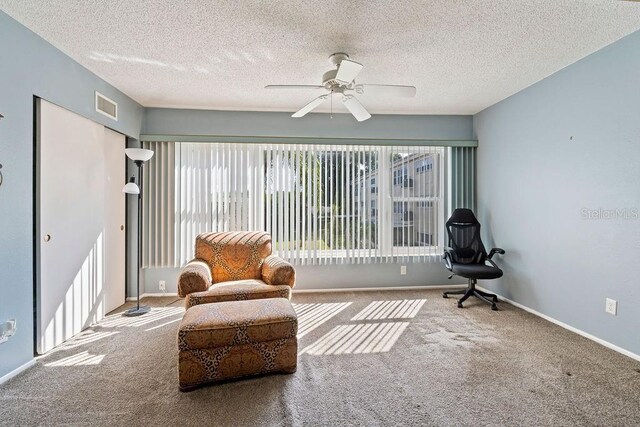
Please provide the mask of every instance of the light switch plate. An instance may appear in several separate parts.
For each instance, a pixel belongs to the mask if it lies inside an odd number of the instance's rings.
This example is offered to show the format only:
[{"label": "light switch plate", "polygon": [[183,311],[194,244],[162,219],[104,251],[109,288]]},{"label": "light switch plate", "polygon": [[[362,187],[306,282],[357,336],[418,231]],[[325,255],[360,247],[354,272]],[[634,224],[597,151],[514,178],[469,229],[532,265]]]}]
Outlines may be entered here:
[{"label": "light switch plate", "polygon": [[405,266],[401,266],[400,273],[402,275],[406,275],[407,273],[407,267]]}]

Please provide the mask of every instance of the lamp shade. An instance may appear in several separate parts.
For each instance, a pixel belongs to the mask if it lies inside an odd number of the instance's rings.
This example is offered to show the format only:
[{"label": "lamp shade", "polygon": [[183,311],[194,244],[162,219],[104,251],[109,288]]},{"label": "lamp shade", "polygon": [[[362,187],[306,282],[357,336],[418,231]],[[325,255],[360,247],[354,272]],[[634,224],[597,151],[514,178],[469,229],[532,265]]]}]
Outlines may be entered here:
[{"label": "lamp shade", "polygon": [[140,189],[136,183],[134,182],[128,182],[123,188],[123,193],[134,194],[140,194]]},{"label": "lamp shade", "polygon": [[152,150],[137,148],[128,148],[124,150],[127,156],[134,161],[140,161],[145,162],[152,158],[154,153]]}]

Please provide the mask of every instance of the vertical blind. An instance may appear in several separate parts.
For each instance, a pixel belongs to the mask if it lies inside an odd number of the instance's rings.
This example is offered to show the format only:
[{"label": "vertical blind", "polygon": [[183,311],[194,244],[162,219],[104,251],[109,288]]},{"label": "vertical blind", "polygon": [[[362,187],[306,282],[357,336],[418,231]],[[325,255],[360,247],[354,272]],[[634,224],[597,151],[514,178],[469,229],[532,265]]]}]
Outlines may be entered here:
[{"label": "vertical blind", "polygon": [[450,192],[448,215],[456,208],[468,208],[475,211],[476,199],[475,173],[476,155],[476,148],[470,147],[449,147],[450,153],[449,157],[450,161]]},{"label": "vertical blind", "polygon": [[178,258],[182,264],[193,258],[195,236],[203,232],[221,231],[262,230],[262,188],[264,169],[260,155],[255,146],[238,144],[176,143],[178,171],[176,185],[178,193],[177,204],[179,208],[179,219],[176,223],[176,232],[179,241]]},{"label": "vertical blind", "polygon": [[154,157],[143,166],[143,192],[142,267],[177,266],[181,265],[178,248],[181,236],[177,233],[176,224],[181,218],[181,213],[176,202],[178,201],[177,196],[176,178],[179,173],[179,163],[175,151],[175,144],[168,142],[143,142],[143,148],[154,150]]},{"label": "vertical blind", "polygon": [[[402,259],[427,262],[437,260],[442,251],[445,208],[446,159],[450,154],[444,147],[269,144],[188,143],[145,142],[144,147],[156,151],[145,171],[143,239],[143,267],[179,267],[192,258],[195,238],[199,233],[213,231],[265,230],[271,234],[275,253],[295,264],[379,263]],[[462,185],[457,191],[467,191]]]}]

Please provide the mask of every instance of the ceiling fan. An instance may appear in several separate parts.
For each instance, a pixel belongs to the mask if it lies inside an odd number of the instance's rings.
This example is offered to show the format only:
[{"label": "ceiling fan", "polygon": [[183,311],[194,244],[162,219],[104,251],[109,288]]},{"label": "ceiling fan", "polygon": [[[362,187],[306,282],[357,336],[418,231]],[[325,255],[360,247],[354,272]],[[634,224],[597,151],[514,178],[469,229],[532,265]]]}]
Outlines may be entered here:
[{"label": "ceiling fan", "polygon": [[267,85],[265,89],[309,90],[313,91],[320,90],[327,92],[314,99],[291,116],[295,118],[302,117],[320,105],[334,94],[342,95],[342,103],[358,121],[368,120],[371,116],[365,108],[353,94],[369,94],[408,97],[414,97],[417,89],[413,86],[370,84],[356,84],[355,79],[363,68],[362,64],[352,61],[346,53],[334,53],[328,59],[337,67],[324,73],[322,85]]}]

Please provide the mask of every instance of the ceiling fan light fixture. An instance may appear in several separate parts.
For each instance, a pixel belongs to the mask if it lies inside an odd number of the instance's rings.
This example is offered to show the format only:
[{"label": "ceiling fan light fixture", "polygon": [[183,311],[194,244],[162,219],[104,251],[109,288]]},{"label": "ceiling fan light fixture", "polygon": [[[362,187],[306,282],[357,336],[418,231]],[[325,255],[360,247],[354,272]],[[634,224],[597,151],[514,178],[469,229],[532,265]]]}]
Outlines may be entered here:
[{"label": "ceiling fan light fixture", "polygon": [[[311,89],[315,90],[322,89],[327,93],[316,98],[294,113],[291,117],[298,118],[303,117],[317,107],[328,98],[333,99],[332,94],[339,94],[343,96],[342,101],[345,106],[358,121],[368,120],[371,116],[364,107],[351,93],[373,95],[409,97],[414,97],[417,89],[413,86],[370,84],[356,84],[355,79],[363,68],[362,64],[352,61],[346,53],[334,53],[328,58],[336,67],[323,74],[322,86],[306,85],[267,85],[264,89]],[[330,114],[334,113],[332,104]]]},{"label": "ceiling fan light fixture", "polygon": [[363,68],[362,64],[349,60],[343,60],[338,67],[335,79],[342,84],[347,85],[351,84]]}]

